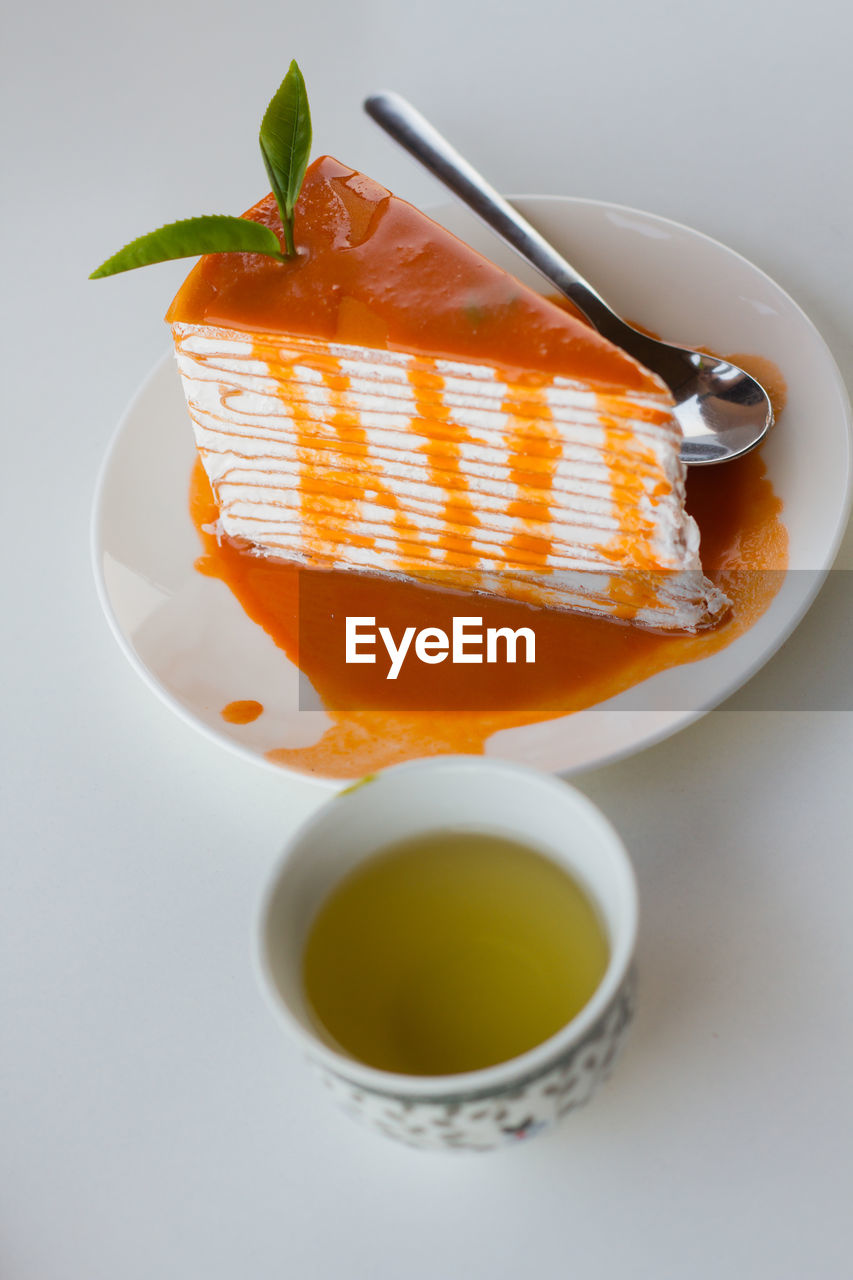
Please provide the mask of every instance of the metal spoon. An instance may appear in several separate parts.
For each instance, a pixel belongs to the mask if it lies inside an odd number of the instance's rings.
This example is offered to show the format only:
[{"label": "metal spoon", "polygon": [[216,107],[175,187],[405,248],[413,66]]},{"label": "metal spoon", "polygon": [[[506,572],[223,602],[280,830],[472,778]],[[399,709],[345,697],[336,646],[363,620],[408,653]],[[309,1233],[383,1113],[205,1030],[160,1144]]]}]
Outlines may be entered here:
[{"label": "metal spoon", "polygon": [[690,466],[726,462],[752,450],[773,426],[773,411],[767,394],[754,378],[725,360],[651,338],[626,323],[609,308],[597,291],[559,255],[556,251],[400,94],[382,93],[366,99],[365,111],[545,278],[576,305],[600,333],[662,378],[676,399],[675,415],[683,430],[681,457]]}]

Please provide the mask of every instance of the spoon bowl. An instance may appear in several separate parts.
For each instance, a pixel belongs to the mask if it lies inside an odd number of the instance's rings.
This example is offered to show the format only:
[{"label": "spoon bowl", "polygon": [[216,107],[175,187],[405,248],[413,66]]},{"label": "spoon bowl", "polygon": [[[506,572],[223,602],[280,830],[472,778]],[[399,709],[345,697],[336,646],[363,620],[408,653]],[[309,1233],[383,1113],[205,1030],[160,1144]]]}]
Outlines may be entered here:
[{"label": "spoon bowl", "polygon": [[663,342],[634,328],[617,315],[597,292],[406,100],[396,93],[381,93],[366,99],[365,111],[553,286],[565,295],[602,335],[660,376],[676,400],[673,412],[682,430],[681,460],[689,465],[708,465],[734,460],[757,446],[773,425],[773,411],[768,395],[756,379],[728,361],[678,345]]}]

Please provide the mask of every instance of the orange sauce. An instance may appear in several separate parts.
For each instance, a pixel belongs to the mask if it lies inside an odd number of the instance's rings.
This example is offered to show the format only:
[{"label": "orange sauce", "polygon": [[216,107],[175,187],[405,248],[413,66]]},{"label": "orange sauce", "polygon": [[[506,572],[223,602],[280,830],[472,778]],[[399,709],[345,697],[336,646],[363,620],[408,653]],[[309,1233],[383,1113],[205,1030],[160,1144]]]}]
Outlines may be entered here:
[{"label": "orange sauce", "polygon": [[[328,157],[321,157],[308,168],[295,212],[296,257],[283,263],[262,255],[224,254],[205,255],[188,275],[167,313],[167,321],[206,324],[261,334],[285,333],[501,365],[510,369],[564,375],[619,388],[656,391],[657,383],[644,368],[600,337],[585,321],[524,285],[378,183]],[[244,215],[282,233],[277,207],[269,194]]]},{"label": "orange sauce", "polygon": [[[351,778],[410,757],[456,752],[479,753],[492,733],[588,708],[666,668],[697,660],[725,647],[754,623],[776,594],[787,560],[787,533],[759,452],[720,468],[696,468],[688,476],[688,507],[700,525],[705,572],[734,600],[731,614],[717,629],[694,636],[651,633],[625,624],[349,572],[311,569],[248,554],[243,546],[215,539],[201,528],[217,519],[215,502],[200,463],[192,475],[191,510],[204,548],[195,567],[226,582],[247,613],[304,672],[334,723],[314,746],[269,751],[271,760],[311,773]],[[511,450],[515,480],[535,469],[546,497],[514,515],[537,522],[548,519],[547,493],[560,443],[539,387],[557,373],[595,383],[602,406],[609,394],[659,389],[651,374],[605,341],[568,309],[528,289],[384,188],[327,156],[309,167],[296,210],[297,257],[282,264],[261,255],[208,255],[193,269],[172,304],[166,319],[230,327],[255,334],[259,359],[268,334],[286,333],[493,364],[523,390],[528,423]],[[452,628],[452,617],[459,614],[481,616],[485,627],[535,628],[536,665],[500,663],[476,666],[405,664],[397,681],[386,680],[386,665],[345,665],[342,627],[346,616],[372,616],[398,638],[405,626]],[[442,379],[429,360],[413,383],[416,407],[430,405],[431,422],[415,417],[412,430],[423,437],[436,481],[447,493],[446,521],[459,530],[441,542],[445,574],[477,526],[460,460],[458,428],[445,434],[434,404]],[[304,456],[303,496],[310,504],[309,531],[322,548],[330,519],[347,538],[352,504],[361,494],[338,481],[334,498],[312,484],[310,457],[313,438],[307,431],[295,441]],[[332,359],[325,383],[336,407],[333,425],[342,447],[358,459],[365,435],[335,394],[346,390],[346,379]],[[785,385],[769,363],[738,354],[735,361],[755,373],[781,401]],[[246,215],[281,232],[274,200],[268,195]],[[392,523],[401,548],[424,535],[398,510]],[[516,551],[543,564],[549,548],[521,533]],[[629,488],[636,478],[620,473],[613,482]]]},{"label": "orange sauce", "polygon": [[228,703],[221,711],[221,716],[228,723],[241,725],[250,723],[257,719],[263,712],[263,704],[255,700],[239,700]]},{"label": "orange sauce", "polygon": [[[217,518],[215,501],[200,462],[194,467],[190,509],[204,547],[198,570],[224,580],[248,614],[305,673],[334,723],[316,744],[301,748],[277,748],[267,753],[272,761],[310,773],[350,778],[413,757],[447,753],[481,753],[488,738],[499,730],[543,721],[593,706],[667,668],[701,659],[729,645],[762,615],[778,590],[787,562],[787,532],[781,518],[782,505],[767,477],[760,450],[724,467],[690,469],[688,480],[688,507],[701,528],[704,571],[733,599],[731,615],[715,629],[695,635],[660,634],[611,621],[452,592],[350,572],[300,569],[294,565],[248,554],[245,548],[202,531]],[[373,615],[398,638],[405,625],[438,626],[449,632],[458,613],[483,617],[483,626],[534,627],[536,635],[536,664],[455,666],[448,661],[428,668],[414,660],[405,664],[397,681],[386,680],[386,665],[347,665],[344,661],[342,618]],[[758,373],[748,356],[739,355],[738,362]],[[783,395],[777,384],[777,414]]]}]

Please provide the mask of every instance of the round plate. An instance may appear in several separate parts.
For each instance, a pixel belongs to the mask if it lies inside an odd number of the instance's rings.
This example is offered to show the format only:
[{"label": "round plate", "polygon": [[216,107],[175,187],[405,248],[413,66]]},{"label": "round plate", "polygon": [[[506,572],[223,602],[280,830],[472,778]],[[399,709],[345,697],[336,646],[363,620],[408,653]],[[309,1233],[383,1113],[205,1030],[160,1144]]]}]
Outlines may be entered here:
[{"label": "round plate", "polygon": [[[784,504],[783,519],[788,529],[791,571],[770,607],[751,630],[716,655],[662,673],[597,707],[550,721],[501,731],[488,740],[486,752],[566,774],[599,765],[639,750],[689,724],[722,701],[768,660],[806,612],[835,556],[850,508],[850,405],[840,374],[822,338],[797,305],[765,274],[730,249],[693,230],[655,216],[607,203],[556,197],[522,197],[514,202],[622,314],[673,341],[770,358],[780,367],[788,387],[787,407],[763,450],[770,478]],[[223,582],[200,575],[193,567],[201,548],[188,511],[189,478],[195,454],[190,426],[177,372],[170,357],[158,365],[131,403],[113,438],[98,484],[93,522],[93,552],[100,599],[122,649],[146,681],[177,713],[221,743],[268,767],[267,750],[315,743],[332,721],[323,712],[298,710],[298,672],[267,635],[249,619]],[[535,288],[544,283],[465,210],[454,205],[434,212],[436,219]],[[230,725],[221,718],[221,708],[240,695],[263,702],[265,714],[249,725]],[[250,673],[250,692],[236,693],[242,671]]]}]

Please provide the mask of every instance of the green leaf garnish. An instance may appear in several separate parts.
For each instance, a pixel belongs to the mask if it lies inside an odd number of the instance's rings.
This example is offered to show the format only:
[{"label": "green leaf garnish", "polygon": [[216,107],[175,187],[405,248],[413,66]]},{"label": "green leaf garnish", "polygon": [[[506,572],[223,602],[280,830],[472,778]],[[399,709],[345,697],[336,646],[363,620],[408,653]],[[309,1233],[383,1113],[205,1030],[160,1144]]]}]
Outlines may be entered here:
[{"label": "green leaf garnish", "polygon": [[279,239],[271,229],[250,219],[221,215],[211,215],[181,220],[162,227],[129,243],[90,274],[90,280],[164,261],[219,252],[245,252],[265,254],[281,261],[294,254],[293,216],[309,159],[312,137],[310,113],[304,80],[296,62],[292,61],[286,76],[270,103],[262,120],[259,139],[264,162],[281,215],[286,252],[282,254]]},{"label": "green leaf garnish", "polygon": [[303,77],[296,62],[292,60],[288,72],[268,106],[261,124],[259,139],[264,162],[279,209],[284,231],[287,255],[294,254],[293,223],[294,209],[304,177],[310,153],[312,134],[309,105]]},{"label": "green leaf garnish", "polygon": [[283,260],[279,239],[270,228],[250,220],[224,215],[209,215],[176,221],[132,241],[91,273],[90,279],[99,278],[159,262],[204,254],[234,251],[266,254]]}]

